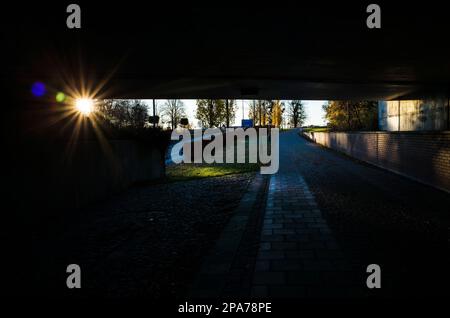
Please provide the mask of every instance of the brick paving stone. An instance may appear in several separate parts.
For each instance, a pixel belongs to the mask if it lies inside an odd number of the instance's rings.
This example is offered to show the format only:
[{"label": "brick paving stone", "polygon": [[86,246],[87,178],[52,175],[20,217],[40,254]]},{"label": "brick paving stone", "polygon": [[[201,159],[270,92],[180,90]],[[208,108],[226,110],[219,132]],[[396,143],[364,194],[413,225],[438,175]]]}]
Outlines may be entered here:
[{"label": "brick paving stone", "polygon": [[280,260],[275,260],[271,261],[271,270],[276,271],[283,271],[302,270],[303,268],[303,264],[301,263],[303,262],[298,259],[284,259]]},{"label": "brick paving stone", "polygon": [[[316,203],[314,195],[310,192],[307,184],[299,172],[298,163],[290,158],[301,156],[296,151],[300,139],[295,132],[282,133],[280,140],[280,168],[277,174],[271,175],[265,195],[261,197],[262,204],[256,214],[259,218],[259,231],[252,230],[248,237],[253,243],[242,248],[246,241],[237,239],[234,234],[223,237],[217,245],[222,254],[213,253],[218,263],[210,262],[210,267],[203,267],[203,271],[210,275],[215,273],[216,277],[206,276],[204,283],[206,287],[201,290],[205,295],[211,290],[216,296],[217,286],[223,286],[221,295],[283,298],[324,297],[335,297],[339,298],[343,295],[352,293],[353,284],[361,283],[350,277],[352,267],[343,256],[331,230]],[[231,233],[239,232],[239,238],[248,226],[247,212],[237,217],[227,226]],[[225,260],[226,265],[219,263]]]},{"label": "brick paving stone", "polygon": [[281,285],[286,283],[285,274],[285,273],[280,271],[280,272],[269,271],[267,272],[255,272],[253,280],[253,284],[256,285],[262,285],[266,286],[271,285]]},{"label": "brick paving stone", "polygon": [[270,261],[268,260],[258,260],[255,265],[255,271],[268,271],[270,267]]},{"label": "brick paving stone", "polygon": [[[246,273],[251,268],[252,273],[255,263],[262,263],[256,261],[256,252],[258,248],[258,244],[253,244],[252,240],[245,239],[247,232],[254,227],[259,229],[259,226],[255,226],[254,211],[259,212],[258,199],[261,194],[264,198],[265,179],[259,174],[251,183],[227,225],[213,248],[203,262],[190,289],[189,294],[192,297],[206,298],[219,296],[228,294],[236,296],[248,296],[252,290],[251,279]],[[238,253],[242,249],[247,250],[249,249],[256,250],[255,253]],[[270,247],[270,243],[267,244],[267,252],[271,253]],[[276,254],[266,256],[269,257],[276,258]],[[269,266],[268,260],[266,267]],[[256,234],[251,237],[257,237]],[[283,258],[282,252],[279,252]]]},{"label": "brick paving stone", "polygon": [[260,251],[258,254],[258,260],[264,260],[279,259],[283,259],[285,256],[284,251],[280,250],[272,250],[268,251]]},{"label": "brick paving stone", "polygon": [[[268,191],[261,240],[261,249],[257,256],[256,265],[253,280],[254,290],[263,290],[273,297],[293,298],[306,297],[322,297],[340,296],[342,289],[348,294],[351,290],[349,284],[355,281],[347,277],[350,272],[345,270],[349,268],[346,263],[332,233],[304,179],[299,172],[297,167],[290,158],[298,155],[295,151],[298,140],[295,132],[288,132],[280,135],[280,167],[279,172],[271,176]],[[266,262],[270,261],[269,271]],[[266,249],[270,242],[270,251]]]},{"label": "brick paving stone", "polygon": [[300,285],[294,286],[290,286],[287,285],[283,286],[270,286],[269,293],[270,296],[276,298],[290,299],[295,298],[304,298],[306,295],[306,290],[305,286]]},{"label": "brick paving stone", "polygon": [[271,243],[271,248],[273,250],[283,250],[281,251],[295,250],[299,247],[298,246],[296,242],[275,242]]},{"label": "brick paving stone", "polygon": [[256,297],[267,297],[269,294],[267,286],[253,286],[251,293],[251,296]]}]

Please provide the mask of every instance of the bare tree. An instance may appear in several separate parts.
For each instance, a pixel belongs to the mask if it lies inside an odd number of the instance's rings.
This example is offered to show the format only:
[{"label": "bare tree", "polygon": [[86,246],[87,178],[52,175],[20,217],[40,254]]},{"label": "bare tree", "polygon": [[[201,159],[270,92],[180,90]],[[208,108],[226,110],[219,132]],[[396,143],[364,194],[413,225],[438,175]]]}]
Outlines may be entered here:
[{"label": "bare tree", "polygon": [[161,111],[162,116],[166,117],[168,121],[167,121],[170,125],[172,130],[176,129],[180,121],[180,119],[186,116],[185,111],[184,103],[180,100],[178,99],[170,99],[162,106]]},{"label": "bare tree", "polygon": [[102,119],[102,121],[116,127],[121,128],[130,127],[138,129],[146,126],[148,117],[148,110],[146,104],[139,100],[103,100],[97,104],[96,108],[97,116]]}]

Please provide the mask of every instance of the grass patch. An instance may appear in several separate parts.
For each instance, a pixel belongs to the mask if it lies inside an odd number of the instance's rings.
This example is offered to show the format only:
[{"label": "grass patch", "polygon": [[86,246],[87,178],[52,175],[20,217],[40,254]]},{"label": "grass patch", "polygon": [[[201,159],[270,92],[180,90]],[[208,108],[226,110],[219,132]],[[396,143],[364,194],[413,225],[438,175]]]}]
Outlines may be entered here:
[{"label": "grass patch", "polygon": [[329,128],[327,127],[308,127],[303,129],[303,132],[328,132],[329,130]]},{"label": "grass patch", "polygon": [[[249,140],[245,139],[245,163],[201,163],[174,164],[166,167],[166,175],[165,182],[187,181],[196,179],[225,176],[226,175],[239,174],[259,171],[262,164],[258,160],[258,163],[249,163]],[[227,160],[226,159],[227,148],[225,146],[223,154],[223,161]],[[234,143],[234,151],[235,157],[237,152],[237,143]],[[268,143],[268,148],[271,149],[271,142],[269,138]]]},{"label": "grass patch", "polygon": [[246,164],[181,164],[169,166],[166,169],[166,175],[167,181],[172,182],[181,181],[185,181],[202,178],[215,177],[223,176],[227,175],[244,173],[256,171],[260,168],[258,164]]}]

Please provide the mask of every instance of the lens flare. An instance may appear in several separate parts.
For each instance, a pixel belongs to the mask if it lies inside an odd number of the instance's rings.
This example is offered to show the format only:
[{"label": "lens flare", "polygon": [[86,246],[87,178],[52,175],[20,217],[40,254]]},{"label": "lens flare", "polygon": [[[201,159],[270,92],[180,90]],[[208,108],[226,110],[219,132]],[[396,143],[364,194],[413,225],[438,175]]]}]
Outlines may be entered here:
[{"label": "lens flare", "polygon": [[81,99],[77,99],[75,103],[76,109],[82,114],[86,116],[88,116],[93,110],[93,106],[94,102],[92,99],[86,98],[79,98]]},{"label": "lens flare", "polygon": [[65,101],[66,97],[64,93],[63,92],[59,92],[57,93],[55,98],[57,102],[61,103]]},{"label": "lens flare", "polygon": [[40,82],[36,82],[32,84],[31,91],[34,96],[38,97],[42,97],[46,92],[46,88],[44,83]]}]

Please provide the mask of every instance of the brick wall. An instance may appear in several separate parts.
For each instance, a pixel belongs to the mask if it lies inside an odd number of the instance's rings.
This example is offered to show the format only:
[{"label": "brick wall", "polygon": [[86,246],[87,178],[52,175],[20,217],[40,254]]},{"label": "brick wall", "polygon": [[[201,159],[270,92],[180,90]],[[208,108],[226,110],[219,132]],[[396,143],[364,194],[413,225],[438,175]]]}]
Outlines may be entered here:
[{"label": "brick wall", "polygon": [[450,192],[450,131],[444,132],[355,132],[349,133],[339,132],[325,133],[327,132],[304,133],[305,136],[317,143],[344,153],[350,156],[403,175],[421,182],[428,184],[445,191]]}]

